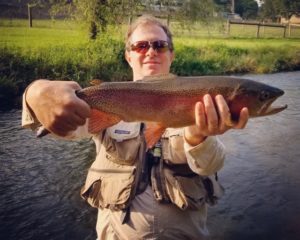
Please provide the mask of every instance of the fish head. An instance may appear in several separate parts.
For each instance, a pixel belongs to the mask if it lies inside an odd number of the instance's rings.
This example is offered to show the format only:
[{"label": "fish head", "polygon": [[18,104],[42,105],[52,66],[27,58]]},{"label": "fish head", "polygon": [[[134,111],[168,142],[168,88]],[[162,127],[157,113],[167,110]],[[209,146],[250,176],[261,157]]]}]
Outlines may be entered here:
[{"label": "fish head", "polygon": [[240,83],[238,87],[233,94],[232,99],[229,104],[230,104],[230,109],[232,109],[232,114],[233,120],[237,120],[239,116],[240,112],[243,107],[248,107],[250,117],[256,117],[272,115],[280,112],[287,108],[287,105],[274,106],[273,102],[281,96],[284,95],[284,91],[278,88],[265,84],[250,80],[243,81],[245,82]]}]

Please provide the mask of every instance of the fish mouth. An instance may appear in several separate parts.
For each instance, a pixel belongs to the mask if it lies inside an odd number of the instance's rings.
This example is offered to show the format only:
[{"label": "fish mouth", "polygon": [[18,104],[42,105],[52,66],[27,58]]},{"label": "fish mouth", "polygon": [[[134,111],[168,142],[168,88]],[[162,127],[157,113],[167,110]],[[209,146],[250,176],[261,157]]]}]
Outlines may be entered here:
[{"label": "fish mouth", "polygon": [[286,109],[288,106],[287,104],[279,106],[274,106],[272,105],[273,103],[277,98],[273,98],[275,99],[272,99],[264,104],[261,108],[258,113],[259,116],[263,116],[272,115],[280,112]]}]

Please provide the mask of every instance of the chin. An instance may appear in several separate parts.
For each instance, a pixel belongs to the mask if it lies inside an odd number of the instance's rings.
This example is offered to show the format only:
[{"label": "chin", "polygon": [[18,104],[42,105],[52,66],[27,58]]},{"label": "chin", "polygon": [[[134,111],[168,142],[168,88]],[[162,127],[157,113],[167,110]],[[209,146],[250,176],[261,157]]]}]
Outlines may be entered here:
[{"label": "chin", "polygon": [[152,68],[154,69],[148,69],[144,72],[144,76],[149,76],[159,74],[163,74],[163,73],[160,69],[156,69]]}]

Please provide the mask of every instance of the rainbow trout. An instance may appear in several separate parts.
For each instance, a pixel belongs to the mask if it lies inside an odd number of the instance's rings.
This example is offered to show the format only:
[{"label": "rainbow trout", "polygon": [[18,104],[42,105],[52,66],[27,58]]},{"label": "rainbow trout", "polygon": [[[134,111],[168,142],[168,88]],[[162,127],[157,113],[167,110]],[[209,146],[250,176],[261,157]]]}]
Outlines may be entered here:
[{"label": "rainbow trout", "polygon": [[232,119],[227,123],[230,124],[238,120],[241,109],[244,107],[248,107],[250,117],[256,117],[265,116],[277,113],[287,108],[287,105],[275,107],[271,105],[278,97],[283,95],[284,91],[268,85],[254,81],[240,78],[217,76],[193,77],[178,77],[172,74],[147,77],[134,82],[104,82],[98,85],[85,88],[76,92],[77,96],[88,103],[92,109],[89,121],[89,132],[96,133],[117,123],[122,120],[126,122],[146,122],[149,130],[145,135],[148,146],[152,145],[159,139],[161,135],[167,127],[178,128],[195,124],[195,116],[194,109],[197,101],[202,101],[202,97],[206,94],[210,94],[213,98],[219,94],[223,95],[230,109]]}]

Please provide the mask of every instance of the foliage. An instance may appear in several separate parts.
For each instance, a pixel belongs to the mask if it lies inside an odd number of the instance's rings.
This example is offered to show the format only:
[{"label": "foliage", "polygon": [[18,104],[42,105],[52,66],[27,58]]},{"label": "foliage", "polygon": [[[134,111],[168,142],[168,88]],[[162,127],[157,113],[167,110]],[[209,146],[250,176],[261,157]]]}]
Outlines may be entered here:
[{"label": "foliage", "polygon": [[269,18],[275,21],[278,16],[285,16],[283,17],[289,18],[294,14],[299,14],[300,12],[300,1],[298,0],[264,0],[261,9],[261,14],[263,18]]},{"label": "foliage", "polygon": [[[69,4],[65,4],[65,1],[61,0],[52,0],[51,6],[51,11],[53,14],[58,13],[67,7],[70,10],[69,15],[74,17],[79,20],[85,22],[90,30],[90,35],[91,39],[95,39],[99,33],[101,34],[107,31],[107,25],[119,25],[126,22],[134,17],[145,13],[149,13],[165,17],[168,19],[168,23],[171,18],[181,22],[182,25],[189,26],[196,21],[205,21],[207,22],[212,15],[215,8],[214,1],[212,0],[193,0],[185,1],[163,0],[158,0],[154,1],[150,0],[146,1],[140,0],[74,0]],[[70,7],[71,4],[74,7]],[[67,13],[66,9],[64,12]]]},{"label": "foliage", "polygon": [[[137,13],[138,10],[141,6],[142,1],[138,0],[78,0],[72,0],[69,4],[65,4],[65,0],[56,0],[51,6],[51,12],[55,14],[63,11],[74,18],[83,22],[85,22],[89,29],[91,39],[95,39],[99,33],[101,34],[106,32],[108,25],[117,25],[123,23],[125,19],[133,15],[133,13]],[[65,10],[66,8],[70,10],[69,12]]]},{"label": "foliage", "polygon": [[[214,0],[191,0],[187,1],[165,0],[161,0],[157,1],[153,1],[159,6],[159,12],[153,12],[165,16],[168,20],[173,19],[179,21],[183,25],[188,26],[198,21],[208,21],[212,15],[215,8]],[[146,12],[152,10],[148,3],[145,7],[144,11]]]},{"label": "foliage", "polygon": [[257,17],[258,11],[258,5],[256,1],[250,0],[236,0],[235,3],[235,12],[237,13],[244,19],[254,18]]},{"label": "foliage", "polygon": [[214,8],[214,4],[212,0],[191,0],[189,1],[184,1],[181,8],[177,10],[177,15],[174,17],[178,20],[189,23],[194,23],[197,21],[201,21],[205,22],[209,21],[209,18],[212,17],[213,12]]}]

